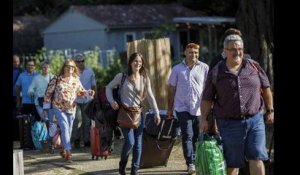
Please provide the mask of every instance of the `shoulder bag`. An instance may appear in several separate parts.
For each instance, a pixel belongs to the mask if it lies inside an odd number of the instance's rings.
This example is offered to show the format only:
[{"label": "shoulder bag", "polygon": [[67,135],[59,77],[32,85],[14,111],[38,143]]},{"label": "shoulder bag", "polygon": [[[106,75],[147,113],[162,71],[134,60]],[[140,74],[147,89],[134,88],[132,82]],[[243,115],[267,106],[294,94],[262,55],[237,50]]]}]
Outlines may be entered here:
[{"label": "shoulder bag", "polygon": [[[136,129],[138,128],[140,124],[141,112],[142,110],[141,105],[138,107],[128,107],[121,102],[120,104],[120,108],[118,112],[118,116],[117,121],[120,127],[127,128],[131,128]],[[143,90],[142,89],[139,93],[135,86],[135,83],[131,83],[134,85],[134,89],[137,99],[138,97],[141,101],[141,97],[143,92]],[[140,81],[140,82],[142,86],[142,81]],[[141,85],[140,87],[142,87]]]}]

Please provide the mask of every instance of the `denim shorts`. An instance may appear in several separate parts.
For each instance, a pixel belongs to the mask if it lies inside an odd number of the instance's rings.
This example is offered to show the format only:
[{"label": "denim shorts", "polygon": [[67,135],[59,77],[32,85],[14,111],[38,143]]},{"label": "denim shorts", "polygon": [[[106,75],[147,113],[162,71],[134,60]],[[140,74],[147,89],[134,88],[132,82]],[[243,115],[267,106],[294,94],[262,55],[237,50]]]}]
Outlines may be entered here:
[{"label": "denim shorts", "polygon": [[245,160],[267,160],[268,158],[266,147],[265,125],[263,115],[261,112],[248,119],[237,120],[225,119],[218,119],[218,127],[223,143],[224,156],[225,158],[227,167],[232,168],[240,168],[245,166]]}]

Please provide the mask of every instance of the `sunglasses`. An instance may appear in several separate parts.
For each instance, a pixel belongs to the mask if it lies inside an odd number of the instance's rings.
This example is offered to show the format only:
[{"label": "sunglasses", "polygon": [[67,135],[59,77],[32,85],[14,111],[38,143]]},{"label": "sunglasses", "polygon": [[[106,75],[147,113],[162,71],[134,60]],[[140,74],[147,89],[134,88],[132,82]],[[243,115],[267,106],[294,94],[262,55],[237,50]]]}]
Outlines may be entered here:
[{"label": "sunglasses", "polygon": [[84,63],[86,61],[84,60],[79,60],[74,62],[80,63]]}]

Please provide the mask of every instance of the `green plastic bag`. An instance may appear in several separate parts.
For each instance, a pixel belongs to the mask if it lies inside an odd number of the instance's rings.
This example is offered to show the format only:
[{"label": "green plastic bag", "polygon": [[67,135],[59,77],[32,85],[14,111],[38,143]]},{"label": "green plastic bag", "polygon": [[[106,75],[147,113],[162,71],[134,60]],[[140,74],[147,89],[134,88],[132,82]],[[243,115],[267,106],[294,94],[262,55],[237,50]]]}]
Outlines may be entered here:
[{"label": "green plastic bag", "polygon": [[223,155],[221,141],[220,136],[216,135],[211,136],[206,133],[200,133],[199,139],[196,143],[196,160],[195,158],[196,174],[199,175],[226,175],[226,169],[224,157]]}]

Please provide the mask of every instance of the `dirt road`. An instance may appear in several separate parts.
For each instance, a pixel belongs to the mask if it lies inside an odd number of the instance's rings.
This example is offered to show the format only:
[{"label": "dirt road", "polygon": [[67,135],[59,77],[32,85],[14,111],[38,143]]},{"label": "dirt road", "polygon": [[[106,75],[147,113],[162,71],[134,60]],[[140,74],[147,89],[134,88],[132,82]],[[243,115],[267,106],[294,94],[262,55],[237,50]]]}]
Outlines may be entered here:
[{"label": "dirt road", "polygon": [[[91,159],[90,149],[84,148],[72,151],[73,157],[73,163],[68,163],[63,160],[59,155],[59,150],[56,150],[55,154],[43,153],[39,151],[35,150],[23,151],[24,165],[24,173],[29,175],[103,175],[118,174],[118,166],[121,140],[115,140],[115,149],[114,153],[105,160],[104,159],[94,160]],[[177,140],[172,150],[167,166],[162,166],[153,168],[143,169],[139,169],[139,174],[144,175],[153,175],[157,174],[164,175],[181,175],[186,174],[186,167],[182,153],[182,150],[180,140]],[[130,168],[131,162],[128,162],[127,167],[127,174],[130,174]],[[15,142],[14,147],[16,148],[19,146]]]}]

